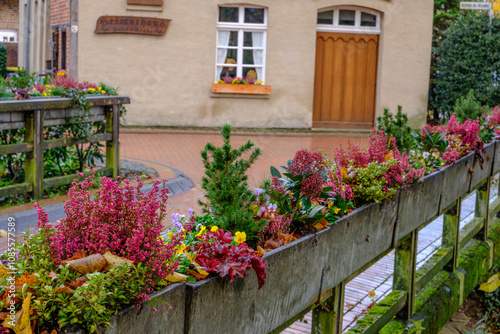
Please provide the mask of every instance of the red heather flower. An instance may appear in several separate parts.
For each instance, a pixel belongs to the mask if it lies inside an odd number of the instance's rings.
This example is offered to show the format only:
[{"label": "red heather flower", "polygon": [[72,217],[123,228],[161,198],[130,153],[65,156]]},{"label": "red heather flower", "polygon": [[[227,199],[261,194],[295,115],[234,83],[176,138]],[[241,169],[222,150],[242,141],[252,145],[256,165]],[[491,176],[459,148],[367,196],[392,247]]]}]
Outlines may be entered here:
[{"label": "red heather flower", "polygon": [[488,119],[488,121],[489,125],[496,126],[500,125],[500,108],[499,106],[495,106],[493,110],[492,114]]},{"label": "red heather flower", "polygon": [[245,271],[254,268],[257,275],[259,290],[264,285],[266,277],[265,269],[266,265],[264,260],[256,255],[255,251],[248,249],[247,243],[241,243],[236,246],[230,244],[232,240],[231,232],[224,232],[221,228],[214,232],[209,232],[201,236],[202,241],[199,245],[196,251],[196,262],[201,266],[205,267],[207,271],[217,273],[222,277],[229,275],[231,283],[236,275],[243,278],[249,275]]},{"label": "red heather flower", "polygon": [[289,227],[292,223],[292,219],[289,217],[282,215],[276,215],[274,219],[270,220],[268,224],[265,228],[261,235],[266,237],[266,239],[270,238],[279,237],[279,235],[288,233],[289,231]]},{"label": "red heather flower", "polygon": [[442,155],[442,159],[446,161],[449,164],[453,163],[458,159],[460,158],[460,153],[456,150],[458,149],[454,148],[448,147],[444,154]]},{"label": "red heather flower", "polygon": [[432,126],[431,126],[428,124],[427,124],[421,129],[420,133],[423,137],[427,137],[425,130],[426,128],[429,132],[430,133],[436,133],[434,132],[444,133],[445,131],[444,127],[440,125]]},{"label": "red heather flower", "polygon": [[390,153],[398,150],[396,146],[395,137],[390,137],[388,138],[386,133],[381,130],[377,131],[374,129],[371,134],[369,141],[369,145],[368,152],[369,153],[371,162],[375,161],[381,163],[386,161],[386,156]]},{"label": "red heather flower", "polygon": [[[70,198],[65,204],[66,217],[61,220],[50,239],[50,244],[53,257],[59,260],[65,260],[70,257],[76,252],[83,249],[90,254],[110,252],[134,261],[136,264],[140,262],[150,270],[149,275],[152,280],[163,279],[177,267],[178,263],[172,263],[171,258],[174,252],[174,248],[181,242],[183,238],[175,235],[171,243],[166,244],[159,237],[163,228],[162,221],[166,214],[166,207],[168,188],[159,189],[160,182],[155,182],[150,190],[145,194],[141,191],[142,183],[137,177],[137,186],[131,186],[129,180],[125,180],[122,188],[118,181],[111,178],[100,177],[102,184],[92,199],[89,190],[92,185],[93,175],[80,183],[75,180],[68,194]],[[49,228],[47,215],[43,209],[38,208],[39,228]]]},{"label": "red heather flower", "polygon": [[368,165],[370,162],[370,158],[367,152],[357,145],[353,144],[349,141],[347,150],[340,148],[335,150],[336,162],[342,167],[347,168],[352,165],[356,167],[362,167]]},{"label": "red heather flower", "polygon": [[312,173],[323,165],[323,159],[322,155],[318,152],[311,152],[305,149],[300,149],[302,150],[297,151],[294,158],[291,163],[288,169],[295,176],[302,174],[307,174]]},{"label": "red heather flower", "polygon": [[302,181],[300,191],[310,199],[313,199],[317,197],[321,194],[323,187],[323,178],[321,174],[319,173],[314,173],[306,178],[306,179]]},{"label": "red heather flower", "polygon": [[466,153],[477,148],[477,146],[480,141],[479,135],[480,129],[480,123],[479,119],[474,121],[468,119],[461,125],[457,120],[454,113],[450,118],[449,122],[446,126],[446,131],[449,136],[457,135],[461,140]]},{"label": "red heather flower", "polygon": [[335,174],[332,173],[332,171],[328,171],[329,181],[325,185],[325,187],[332,187],[332,193],[334,193],[334,196],[340,196],[344,200],[352,200],[354,197],[351,186],[344,183],[341,169],[340,165],[336,165]]},{"label": "red heather flower", "polygon": [[275,190],[283,194],[285,193],[285,191],[281,184],[281,182],[279,178],[277,177],[272,177],[271,182],[270,190]]}]

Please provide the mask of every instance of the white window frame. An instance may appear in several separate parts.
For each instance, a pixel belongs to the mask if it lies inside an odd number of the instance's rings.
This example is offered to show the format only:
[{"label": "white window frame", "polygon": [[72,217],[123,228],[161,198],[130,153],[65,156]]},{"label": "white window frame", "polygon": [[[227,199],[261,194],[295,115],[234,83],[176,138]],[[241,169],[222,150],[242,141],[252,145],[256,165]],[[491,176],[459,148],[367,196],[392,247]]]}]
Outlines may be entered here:
[{"label": "white window frame", "polygon": [[[332,32],[349,33],[372,34],[380,34],[381,28],[381,17],[380,13],[374,10],[351,6],[342,6],[336,7],[325,8],[318,10],[318,13],[334,10],[333,24],[317,24],[317,31],[322,32]],[[339,16],[340,10],[351,10],[355,11],[355,25],[353,26],[339,25]],[[376,27],[361,26],[361,14],[362,12],[376,16]]]},{"label": "white window frame", "polygon": [[[259,6],[247,5],[222,5],[217,8],[224,7],[229,7],[238,8],[238,22],[219,22],[219,16],[217,19],[216,57],[215,72],[215,83],[221,78],[217,78],[217,67],[236,67],[236,77],[243,77],[243,68],[246,67],[262,68],[262,78],[257,78],[265,84],[266,71],[267,37],[267,8]],[[255,8],[264,9],[264,24],[252,24],[244,22],[244,14],[245,8]],[[238,31],[238,46],[231,46],[223,47],[219,46],[219,36],[218,31]],[[263,56],[262,65],[243,64],[243,50],[254,50],[259,49],[263,50]],[[226,49],[237,49],[237,64],[217,63],[217,51],[222,48]],[[263,32],[263,47],[244,47],[244,32]],[[218,9],[218,16],[220,12]]]}]

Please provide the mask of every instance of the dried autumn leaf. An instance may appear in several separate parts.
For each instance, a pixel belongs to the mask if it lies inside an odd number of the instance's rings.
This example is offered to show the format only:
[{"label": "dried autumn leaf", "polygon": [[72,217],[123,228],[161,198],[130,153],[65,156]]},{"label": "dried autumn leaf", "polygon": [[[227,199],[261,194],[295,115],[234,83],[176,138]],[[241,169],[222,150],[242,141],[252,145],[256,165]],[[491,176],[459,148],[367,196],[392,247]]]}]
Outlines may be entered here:
[{"label": "dried autumn leaf", "polygon": [[277,248],[283,245],[283,243],[282,242],[271,239],[270,239],[266,241],[264,245],[264,249],[268,250],[272,250]]},{"label": "dried autumn leaf", "polygon": [[324,228],[328,226],[328,222],[324,219],[314,225],[314,227],[318,230],[324,229]]},{"label": "dried autumn leaf", "polygon": [[18,285],[25,285],[23,284],[33,285],[36,283],[37,279],[37,277],[30,275],[22,274],[24,275],[22,275],[16,279],[15,284]]},{"label": "dried autumn leaf", "polygon": [[368,293],[370,297],[375,297],[376,295],[377,294],[373,291],[369,291]]},{"label": "dried autumn leaf", "polygon": [[206,276],[201,274],[196,271],[192,270],[187,270],[186,273],[191,276],[195,278],[198,282],[198,280],[202,280],[206,278]]},{"label": "dried autumn leaf", "polygon": [[174,272],[173,275],[168,275],[165,280],[169,282],[175,283],[177,282],[181,282],[186,280],[188,276],[184,275],[180,273]]},{"label": "dried autumn leaf", "polygon": [[479,290],[489,293],[493,292],[494,291],[500,287],[500,273],[497,273],[489,278],[488,281],[480,285]]},{"label": "dried autumn leaf", "polygon": [[260,246],[257,246],[257,252],[255,252],[259,255],[257,256],[262,256],[266,253],[269,251],[267,251]]},{"label": "dried autumn leaf", "polygon": [[74,255],[65,261],[70,261],[79,259],[87,257],[87,254],[85,250],[83,249],[73,254]]},{"label": "dried autumn leaf", "polygon": [[100,271],[107,265],[106,259],[100,254],[94,254],[80,259],[62,262],[65,264],[69,264],[69,269],[76,271],[83,275]]},{"label": "dried autumn leaf", "polygon": [[134,263],[133,261],[113,254],[108,251],[103,255],[107,262],[107,265],[105,266],[105,270],[108,271],[123,264],[133,265]]},{"label": "dried autumn leaf", "polygon": [[28,293],[27,298],[23,302],[22,309],[15,314],[15,320],[13,321],[9,318],[5,320],[2,324],[3,326],[8,328],[13,329],[16,334],[32,334],[30,319],[30,311],[31,293]]},{"label": "dried autumn leaf", "polygon": [[56,330],[52,330],[50,334],[57,334],[57,331]]},{"label": "dried autumn leaf", "polygon": [[73,294],[74,290],[69,287],[65,285],[61,285],[61,286],[55,288],[55,293],[65,293],[69,295]]},{"label": "dried autumn leaf", "polygon": [[72,282],[67,285],[73,289],[75,289],[82,285],[88,281],[88,278],[86,276],[83,276],[79,277]]},{"label": "dried autumn leaf", "polygon": [[0,312],[0,320],[5,320],[10,314],[10,312]]},{"label": "dried autumn leaf", "polygon": [[7,275],[10,271],[10,270],[1,264],[0,265],[0,277],[2,278]]}]

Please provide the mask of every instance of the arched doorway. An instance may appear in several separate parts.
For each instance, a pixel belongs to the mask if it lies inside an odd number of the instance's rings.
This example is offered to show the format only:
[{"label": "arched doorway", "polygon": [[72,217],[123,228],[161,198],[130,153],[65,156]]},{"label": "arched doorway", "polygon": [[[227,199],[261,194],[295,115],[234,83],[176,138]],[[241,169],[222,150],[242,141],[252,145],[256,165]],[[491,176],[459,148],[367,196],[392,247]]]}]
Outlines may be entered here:
[{"label": "arched doorway", "polygon": [[317,26],[316,59],[313,113],[313,128],[356,129],[370,129],[374,126],[379,35],[380,31],[380,14],[374,11],[353,7],[336,7],[331,9],[323,10],[318,13]]}]

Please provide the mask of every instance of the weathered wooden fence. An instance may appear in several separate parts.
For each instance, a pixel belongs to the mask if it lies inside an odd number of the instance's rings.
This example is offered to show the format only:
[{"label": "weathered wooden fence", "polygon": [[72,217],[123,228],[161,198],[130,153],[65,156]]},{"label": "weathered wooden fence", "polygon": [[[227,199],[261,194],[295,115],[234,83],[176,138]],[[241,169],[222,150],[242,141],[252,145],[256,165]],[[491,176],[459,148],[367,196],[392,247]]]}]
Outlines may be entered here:
[{"label": "weathered wooden fence", "polygon": [[[482,166],[473,166],[473,153],[425,177],[423,181],[400,193],[392,203],[373,204],[362,207],[341,218],[337,223],[313,235],[307,236],[265,255],[268,266],[266,285],[258,291],[255,276],[229,283],[227,279],[216,278],[187,285],[185,333],[278,333],[313,308],[312,333],[342,333],[344,287],[347,283],[386,254],[395,249],[395,263],[393,289],[390,299],[384,301],[384,311],[372,318],[368,326],[354,328],[355,333],[376,333],[397,314],[401,317],[408,319],[415,313],[415,295],[443,269],[453,272],[458,266],[459,252],[473,237],[486,242],[489,236],[489,222],[500,209],[500,198],[489,204],[489,194],[493,175],[500,171],[500,142],[485,145],[488,159]],[[430,261],[417,271],[416,264],[418,231],[444,213],[443,246]],[[459,228],[461,199],[471,192],[477,190],[476,216],[461,232]],[[493,248],[491,241],[487,246]]]},{"label": "weathered wooden fence", "polygon": [[24,143],[5,145],[0,145],[0,155],[20,153],[26,153],[26,162],[24,167],[25,179],[23,183],[0,187],[0,198],[10,195],[30,193],[35,200],[42,197],[44,189],[69,184],[76,178],[77,174],[61,176],[44,179],[43,174],[44,160],[43,153],[45,149],[63,147],[86,143],[106,142],[106,167],[97,171],[97,174],[116,177],[120,171],[118,142],[119,132],[119,119],[121,105],[130,103],[130,99],[126,96],[89,96],[88,100],[91,106],[90,117],[86,121],[94,122],[99,121],[105,121],[105,133],[92,135],[82,139],[76,138],[66,138],[50,140],[44,140],[44,126],[64,125],[81,122],[81,118],[75,117],[81,112],[73,107],[73,101],[68,98],[59,98],[24,100],[14,100],[0,101],[0,130],[26,128]]}]

